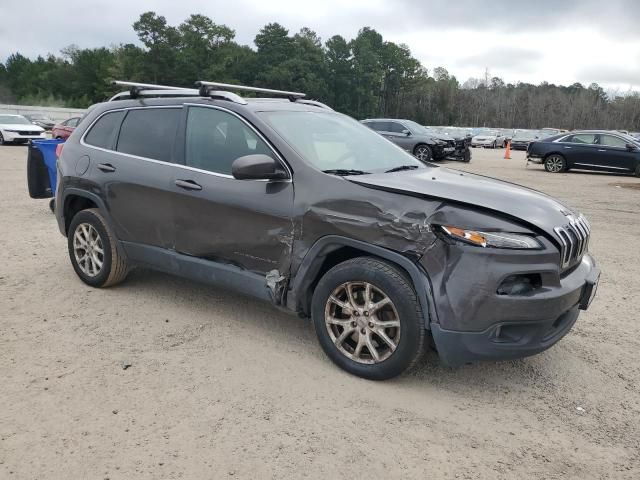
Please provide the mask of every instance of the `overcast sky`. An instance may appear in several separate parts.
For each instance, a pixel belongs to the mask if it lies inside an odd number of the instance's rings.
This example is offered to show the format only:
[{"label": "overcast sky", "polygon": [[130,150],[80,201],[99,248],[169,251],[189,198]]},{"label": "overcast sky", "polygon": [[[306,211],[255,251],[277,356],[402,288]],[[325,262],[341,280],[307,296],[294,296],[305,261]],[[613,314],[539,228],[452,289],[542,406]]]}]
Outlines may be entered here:
[{"label": "overcast sky", "polygon": [[444,66],[462,82],[471,77],[483,77],[485,69],[509,82],[522,81],[537,83],[545,80],[557,84],[598,82],[609,90],[640,89],[640,0],[497,0],[493,1],[463,0],[273,0],[266,1],[246,0],[65,0],[58,2],[38,0],[0,0],[0,61],[5,61],[9,54],[18,51],[28,56],[59,52],[61,48],[73,43],[81,47],[94,47],[137,41],[131,26],[142,12],[152,10],[166,17],[170,24],[177,25],[192,13],[202,13],[234,29],[238,43],[251,45],[257,31],[266,23],[279,22],[294,32],[305,26],[314,30],[325,40],[336,33],[351,39],[362,26],[371,26],[380,32],[386,40],[408,44],[414,56],[431,71],[438,66]]}]

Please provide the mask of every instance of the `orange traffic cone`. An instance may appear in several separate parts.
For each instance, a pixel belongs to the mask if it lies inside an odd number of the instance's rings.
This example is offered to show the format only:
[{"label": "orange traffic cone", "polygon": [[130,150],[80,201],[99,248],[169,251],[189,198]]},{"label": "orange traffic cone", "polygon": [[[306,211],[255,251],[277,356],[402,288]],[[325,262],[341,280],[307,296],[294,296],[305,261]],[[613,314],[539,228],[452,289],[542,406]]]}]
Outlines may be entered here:
[{"label": "orange traffic cone", "polygon": [[510,152],[511,154],[511,142],[509,141],[508,140],[505,152],[504,159],[511,159]]}]

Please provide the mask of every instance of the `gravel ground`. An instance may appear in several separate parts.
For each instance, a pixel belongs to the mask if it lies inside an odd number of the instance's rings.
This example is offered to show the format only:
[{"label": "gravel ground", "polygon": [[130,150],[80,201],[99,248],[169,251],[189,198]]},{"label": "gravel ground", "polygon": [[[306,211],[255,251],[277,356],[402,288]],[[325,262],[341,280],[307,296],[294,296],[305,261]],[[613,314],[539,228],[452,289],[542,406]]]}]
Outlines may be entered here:
[{"label": "gravel ground", "polygon": [[162,274],[136,270],[122,286],[98,291],[83,285],[70,267],[65,243],[45,202],[28,198],[25,176],[26,148],[8,145],[0,149],[0,479],[43,479],[368,478],[640,478],[640,329],[639,325],[640,189],[619,188],[619,184],[640,187],[640,179],[586,173],[547,174],[538,166],[525,169],[523,152],[513,152],[513,160],[502,160],[502,151],[475,150],[472,164],[451,163],[450,167],[482,173],[527,185],[561,198],[587,215],[593,226],[591,249],[603,270],[598,297],[567,337],[549,351],[525,360],[468,365],[454,370],[441,366],[434,352],[428,353],[417,370],[396,380],[378,383],[357,379],[337,369],[321,352],[310,324],[257,301]]}]

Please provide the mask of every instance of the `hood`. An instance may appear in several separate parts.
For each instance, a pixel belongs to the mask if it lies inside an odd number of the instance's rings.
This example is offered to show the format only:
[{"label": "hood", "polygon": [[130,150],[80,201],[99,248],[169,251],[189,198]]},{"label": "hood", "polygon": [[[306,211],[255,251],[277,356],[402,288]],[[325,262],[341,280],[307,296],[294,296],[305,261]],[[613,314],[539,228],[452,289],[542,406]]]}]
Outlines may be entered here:
[{"label": "hood", "polygon": [[372,174],[348,178],[353,182],[366,187],[381,189],[402,194],[447,200],[487,209],[516,219],[538,228],[555,238],[554,228],[568,223],[567,215],[575,213],[559,201],[543,193],[525,187],[484,176],[466,173],[439,167],[429,167],[424,169],[385,174]]},{"label": "hood", "polygon": [[45,131],[37,125],[31,124],[28,125],[24,124],[0,124],[0,128],[7,130],[13,130],[22,132],[27,131],[41,131],[39,132]]}]

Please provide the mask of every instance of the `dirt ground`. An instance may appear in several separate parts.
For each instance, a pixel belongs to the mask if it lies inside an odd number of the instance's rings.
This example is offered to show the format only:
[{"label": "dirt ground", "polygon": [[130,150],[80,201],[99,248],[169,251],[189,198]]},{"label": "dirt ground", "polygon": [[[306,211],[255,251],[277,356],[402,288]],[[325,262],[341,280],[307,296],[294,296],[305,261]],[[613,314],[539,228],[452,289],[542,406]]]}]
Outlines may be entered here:
[{"label": "dirt ground", "polygon": [[547,479],[558,478],[640,478],[640,247],[640,189],[623,188],[619,185],[640,185],[640,178],[581,173],[548,174],[538,166],[525,169],[523,152],[513,152],[513,160],[504,160],[502,151],[476,150],[471,164],[449,163],[451,167],[494,176],[530,186],[558,197],[587,215],[593,226],[591,249],[603,271],[598,296],[567,337],[549,351],[525,360],[468,365],[454,370],[441,366],[434,351],[427,354],[417,370],[396,380],[378,383],[357,379],[339,370],[323,355],[310,324],[257,301],[162,274],[136,270],[122,286],[98,291],[81,284],[69,264],[65,242],[45,201],[29,199],[26,187],[26,147],[6,146],[0,150],[0,479],[52,479],[375,478]]}]

